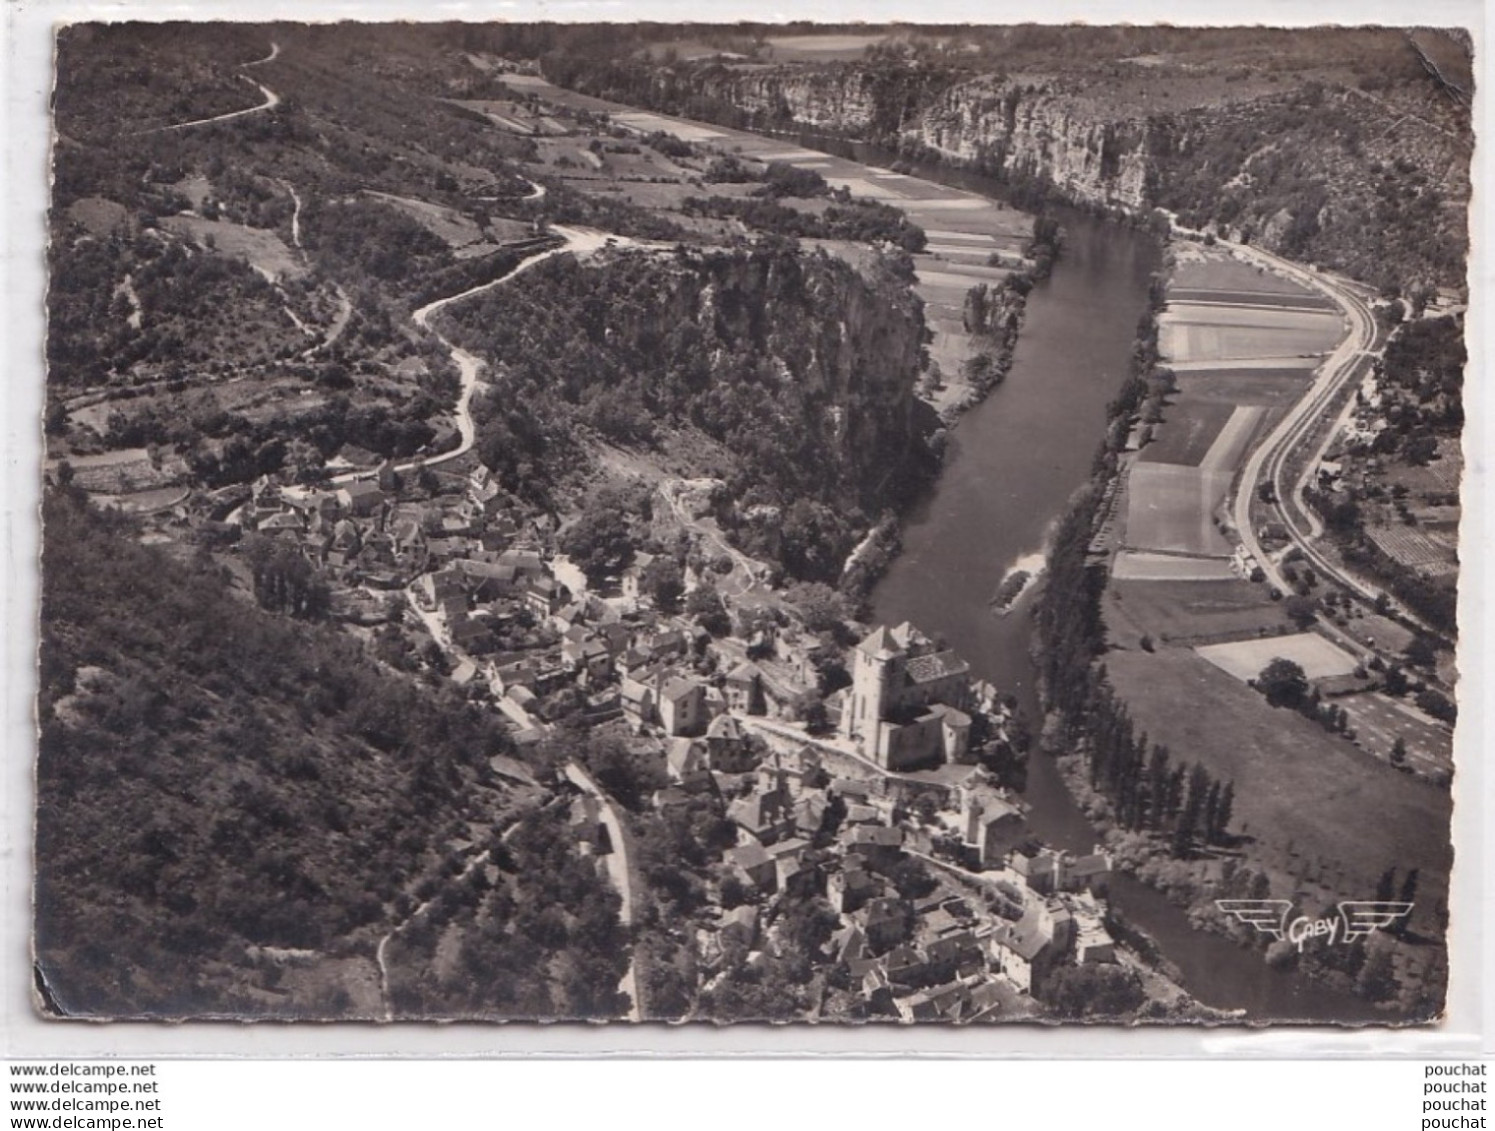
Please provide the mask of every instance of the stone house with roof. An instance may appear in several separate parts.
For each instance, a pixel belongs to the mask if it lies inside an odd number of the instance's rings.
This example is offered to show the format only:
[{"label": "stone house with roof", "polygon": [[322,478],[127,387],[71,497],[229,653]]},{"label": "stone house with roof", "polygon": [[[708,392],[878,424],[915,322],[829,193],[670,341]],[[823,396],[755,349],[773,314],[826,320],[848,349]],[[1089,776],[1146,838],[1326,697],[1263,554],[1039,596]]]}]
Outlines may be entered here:
[{"label": "stone house with roof", "polygon": [[1001,865],[1007,856],[1026,836],[1026,822],[1020,809],[994,790],[984,789],[963,790],[962,819],[963,840],[974,848],[983,867],[996,867]]},{"label": "stone house with roof", "polygon": [[854,743],[861,754],[888,770],[908,770],[965,758],[972,718],[964,712],[972,703],[969,665],[951,650],[940,648],[906,621],[892,630],[880,625],[853,649],[852,682],[839,723],[842,736]]},{"label": "stone house with roof", "polygon": [[777,862],[760,844],[752,842],[726,851],[724,862],[729,871],[745,883],[750,884],[766,892],[773,892],[777,881]]},{"label": "stone house with roof", "polygon": [[1021,991],[1035,996],[1044,976],[1053,964],[1055,953],[1054,941],[1040,929],[1036,917],[1030,913],[1017,922],[1002,925],[991,937],[992,958],[998,969]]},{"label": "stone house with roof", "polygon": [[791,836],[796,829],[792,805],[787,795],[778,791],[758,788],[732,802],[727,806],[726,817],[762,844],[770,845],[783,838]]},{"label": "stone house with roof", "polygon": [[698,783],[713,782],[708,758],[704,745],[700,740],[686,737],[676,737],[668,740],[666,747],[666,771],[671,780],[690,789],[696,787]]},{"label": "stone house with roof", "polygon": [[365,516],[373,514],[384,502],[384,493],[377,481],[367,480],[359,480],[346,484],[335,493],[341,511],[357,516]]},{"label": "stone house with roof", "polygon": [[883,896],[871,899],[862,909],[855,913],[855,920],[863,931],[873,954],[886,954],[909,939],[912,927],[912,909],[906,901],[896,897]]},{"label": "stone house with roof", "polygon": [[668,735],[676,736],[700,734],[706,726],[705,686],[700,680],[683,677],[677,677],[667,681],[660,690],[657,706],[661,725]]},{"label": "stone house with roof", "polygon": [[706,744],[711,769],[731,773],[743,773],[751,771],[757,767],[759,759],[739,720],[730,714],[721,714],[711,720],[706,733]]},{"label": "stone house with roof", "polygon": [[765,710],[763,694],[763,677],[761,669],[750,661],[745,661],[732,669],[725,677],[723,688],[729,710],[746,714],[763,714]]},{"label": "stone house with roof", "polygon": [[879,878],[863,868],[861,858],[848,854],[843,860],[843,867],[827,876],[827,897],[838,913],[847,914],[854,912],[881,893],[883,885]]}]

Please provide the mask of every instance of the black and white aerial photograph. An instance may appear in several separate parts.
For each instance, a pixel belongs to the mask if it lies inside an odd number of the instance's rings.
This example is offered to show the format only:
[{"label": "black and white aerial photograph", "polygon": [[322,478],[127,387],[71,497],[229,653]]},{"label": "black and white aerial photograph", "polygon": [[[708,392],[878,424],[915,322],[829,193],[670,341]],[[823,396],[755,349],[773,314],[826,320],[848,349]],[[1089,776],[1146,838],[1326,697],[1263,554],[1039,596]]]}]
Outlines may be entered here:
[{"label": "black and white aerial photograph", "polygon": [[44,1020],[505,1021],[944,1025],[1159,1026],[1437,1026],[1448,1003],[1465,374],[1475,41],[1464,29],[636,22],[62,23],[55,28],[43,414],[42,525],[30,998]]}]

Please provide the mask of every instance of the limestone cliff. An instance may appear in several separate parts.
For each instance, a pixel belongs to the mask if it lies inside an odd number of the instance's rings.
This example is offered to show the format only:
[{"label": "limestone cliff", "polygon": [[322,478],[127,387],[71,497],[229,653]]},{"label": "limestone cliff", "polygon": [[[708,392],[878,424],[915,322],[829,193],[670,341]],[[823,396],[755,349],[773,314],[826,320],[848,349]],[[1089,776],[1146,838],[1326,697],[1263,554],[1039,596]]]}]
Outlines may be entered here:
[{"label": "limestone cliff", "polygon": [[896,256],[861,273],[823,253],[803,254],[789,241],[765,241],[746,251],[608,252],[584,264],[560,258],[536,267],[522,288],[500,288],[450,312],[448,334],[495,367],[494,394],[478,401],[478,455],[514,491],[561,481],[587,463],[576,436],[594,433],[617,447],[666,451],[695,474],[724,478],[739,513],[783,513],[786,545],[807,547],[801,561],[786,549],[781,559],[792,575],[834,580],[846,553],[880,512],[897,506],[928,482],[936,463],[924,436],[933,427],[914,393],[927,337],[920,302],[896,271]]},{"label": "limestone cliff", "polygon": [[[1140,208],[1146,204],[1147,123],[1109,114],[1080,92],[1065,90],[1052,82],[985,76],[953,80],[950,72],[934,68],[847,65],[821,68],[785,67],[736,70],[714,66],[682,75],[656,75],[647,96],[654,105],[686,105],[720,119],[738,116],[748,126],[822,130],[964,163],[997,175],[1040,179],[1074,201]],[[638,97],[639,90],[614,92]]]},{"label": "limestone cliff", "polygon": [[1093,107],[1065,94],[1006,81],[979,80],[945,90],[904,133],[934,152],[995,172],[1039,178],[1072,200],[1140,209],[1147,204],[1147,123],[1096,118]]},{"label": "limestone cliff", "polygon": [[1310,81],[1167,102],[1157,93],[1119,87],[1107,73],[990,74],[931,64],[882,60],[821,65],[614,67],[601,76],[569,76],[591,93],[740,127],[817,133],[874,143],[912,158],[961,164],[1006,181],[1015,202],[1026,205],[1047,196],[1139,214],[1157,206],[1174,212],[1186,226],[1202,227],[1389,287],[1461,286],[1465,277],[1471,136],[1467,116],[1445,106],[1402,114],[1366,91]]}]

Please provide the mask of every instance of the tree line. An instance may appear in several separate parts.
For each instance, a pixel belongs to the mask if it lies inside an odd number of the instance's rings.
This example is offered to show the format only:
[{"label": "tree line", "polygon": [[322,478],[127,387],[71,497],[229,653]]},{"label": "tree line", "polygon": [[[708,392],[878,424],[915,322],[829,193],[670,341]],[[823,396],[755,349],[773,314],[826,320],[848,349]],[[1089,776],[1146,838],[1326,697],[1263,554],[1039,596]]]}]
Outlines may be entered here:
[{"label": "tree line", "polygon": [[1106,564],[1092,560],[1089,552],[1107,484],[1116,473],[1118,453],[1123,450],[1129,419],[1148,394],[1148,379],[1158,361],[1156,315],[1163,301],[1161,286],[1151,288],[1150,309],[1142,317],[1123,389],[1107,408],[1108,436],[1097,453],[1091,479],[1059,522],[1050,550],[1047,577],[1033,612],[1043,704],[1058,719],[1061,742],[1083,751],[1091,785],[1109,800],[1121,827],[1165,834],[1172,854],[1186,858],[1199,846],[1224,842],[1234,805],[1234,783],[1213,777],[1202,765],[1184,766],[1167,748],[1140,734],[1099,660],[1107,647],[1099,602],[1106,583]]}]

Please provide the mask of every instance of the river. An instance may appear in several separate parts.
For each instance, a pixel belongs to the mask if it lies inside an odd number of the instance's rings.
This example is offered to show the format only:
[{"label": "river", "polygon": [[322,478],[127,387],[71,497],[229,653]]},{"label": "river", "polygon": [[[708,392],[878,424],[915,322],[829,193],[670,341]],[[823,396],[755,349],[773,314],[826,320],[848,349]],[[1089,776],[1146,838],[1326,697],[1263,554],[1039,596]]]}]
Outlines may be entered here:
[{"label": "river", "polygon": [[[1035,286],[1007,381],[954,428],[944,470],[933,490],[904,520],[902,552],[872,593],[873,620],[893,624],[906,620],[945,639],[970,662],[975,674],[1016,695],[1028,719],[1039,720],[1030,653],[1032,592],[1024,595],[1007,617],[988,610],[994,591],[1011,568],[1027,565],[1044,550],[1046,535],[1075,491],[1086,482],[1106,425],[1105,406],[1120,390],[1151,276],[1162,263],[1156,239],[1142,232],[1063,208],[1057,211],[1067,238],[1050,278]],[[1181,909],[1129,876],[1117,875],[1110,896],[1118,914],[1153,937],[1196,999],[1218,1008],[1243,1010],[1251,1020],[1385,1021],[1388,1017],[1363,1000],[1266,965],[1261,954],[1192,928]],[[1074,851],[1089,851],[1098,837],[1067,791],[1051,759],[1037,750],[1030,757],[1027,790],[1031,827],[1045,842]],[[999,197],[995,184],[974,174],[920,167],[917,174]],[[824,138],[802,139],[872,164],[888,164],[892,156],[866,147],[831,146]]]}]

